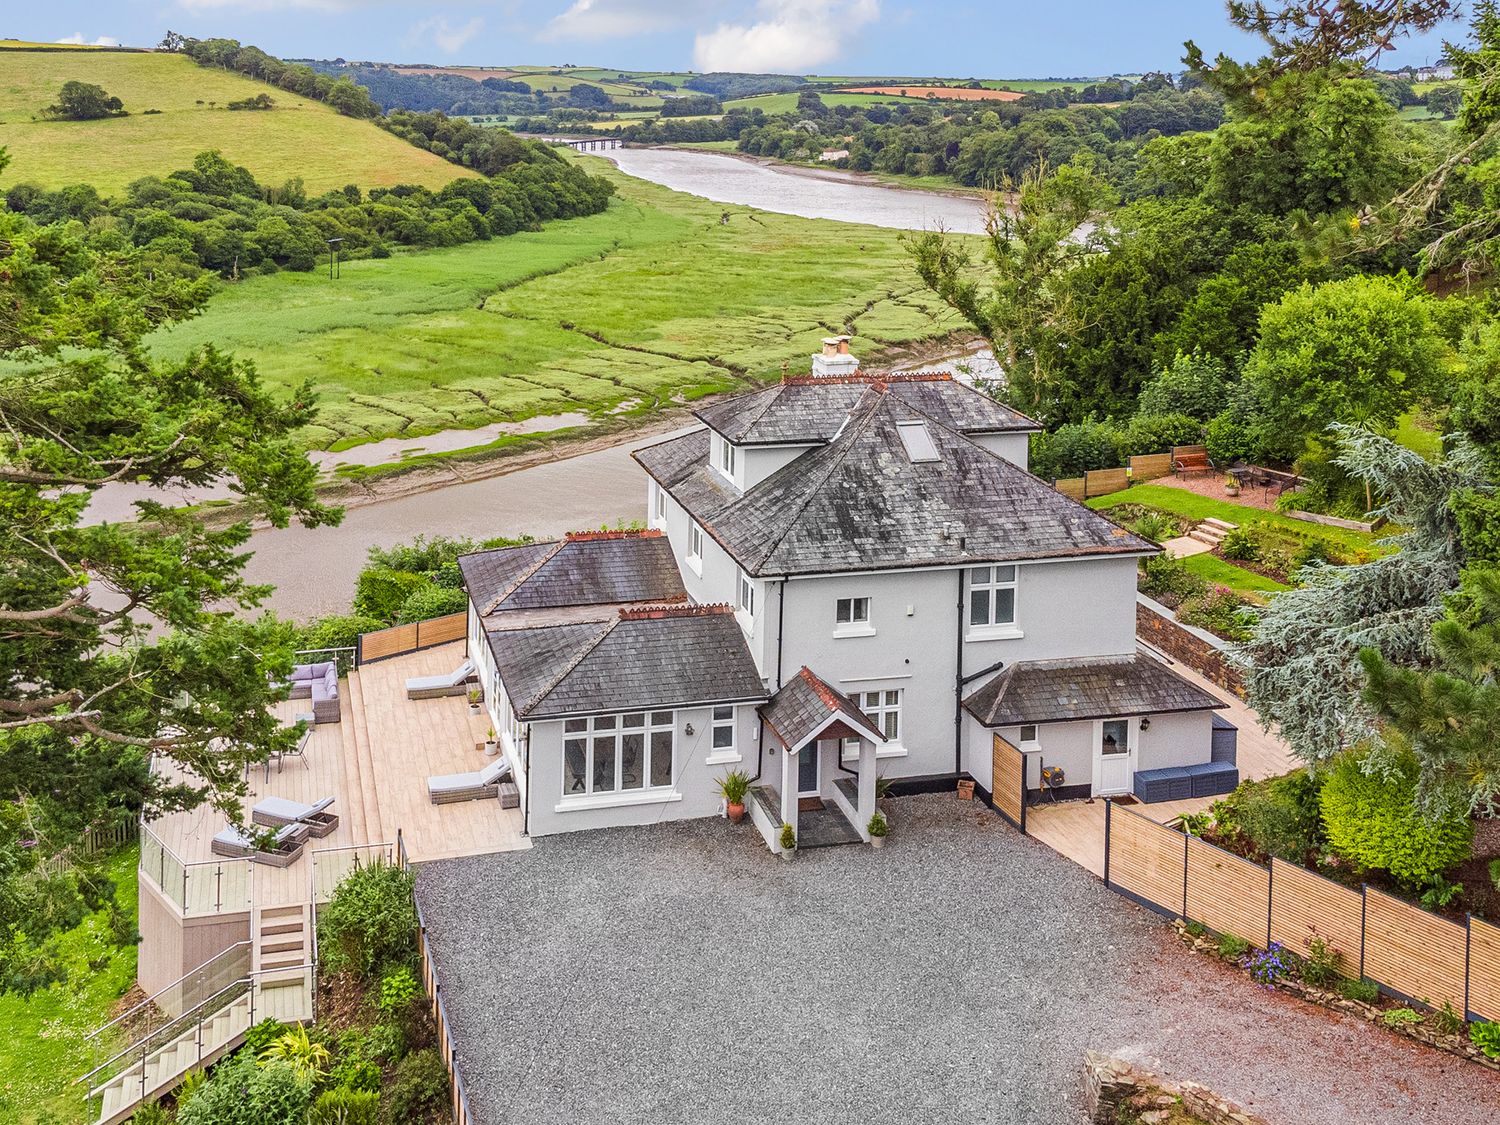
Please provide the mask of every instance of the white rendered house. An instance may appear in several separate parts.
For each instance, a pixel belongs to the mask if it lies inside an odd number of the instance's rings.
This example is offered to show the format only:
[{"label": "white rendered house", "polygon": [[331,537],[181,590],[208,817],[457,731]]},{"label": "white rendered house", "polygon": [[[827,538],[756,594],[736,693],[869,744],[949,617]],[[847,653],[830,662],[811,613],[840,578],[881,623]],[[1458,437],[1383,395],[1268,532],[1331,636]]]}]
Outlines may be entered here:
[{"label": "white rendered house", "polygon": [[988,796],[995,735],[1026,752],[1029,788],[1048,782],[1058,795],[1164,794],[1141,780],[1181,783],[1182,768],[1216,771],[1215,785],[1230,786],[1233,762],[1214,765],[1214,698],[1138,649],[1135,633],[1136,564],[1156,548],[1027,473],[1025,460],[1034,422],[945,375],[864,376],[842,337],[826,341],[809,374],[697,410],[704,427],[635,453],[648,478],[646,532],[597,534],[468,556],[461,562],[471,599],[470,648],[480,662],[492,713],[521,784],[530,834],[709,815],[721,809],[714,782],[728,769],[744,769],[757,786],[751,812],[773,849],[777,830],[826,809],[817,832],[851,840],[866,838],[876,776],[909,787],[945,787],[967,776]]}]

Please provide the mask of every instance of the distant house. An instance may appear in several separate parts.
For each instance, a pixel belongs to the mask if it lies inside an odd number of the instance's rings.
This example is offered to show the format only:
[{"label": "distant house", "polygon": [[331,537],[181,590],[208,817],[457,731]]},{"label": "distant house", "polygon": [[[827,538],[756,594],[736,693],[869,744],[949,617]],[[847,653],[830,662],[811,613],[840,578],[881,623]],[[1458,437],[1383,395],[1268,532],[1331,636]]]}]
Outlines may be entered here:
[{"label": "distant house", "polygon": [[820,152],[819,160],[823,162],[835,162],[842,159],[847,159],[850,155],[849,149],[831,149]]},{"label": "distant house", "polygon": [[996,735],[1026,753],[1029,788],[1041,788],[1043,766],[1059,795],[1098,796],[1132,792],[1137,773],[1210,762],[1216,700],[1137,648],[1135,631],[1137,562],[1158,549],[1026,472],[1032,420],[943,374],[865,375],[843,337],[826,340],[809,373],[698,409],[702,427],[634,454],[646,475],[647,530],[593,534],[470,555],[459,561],[470,598],[468,647],[479,663],[488,706],[520,786],[530,835],[712,815],[722,810],[715,784],[727,769],[743,769],[755,782],[752,816],[773,851],[781,827],[833,814],[849,839],[867,839],[877,776],[913,787],[948,786],[966,776],[989,795]]}]

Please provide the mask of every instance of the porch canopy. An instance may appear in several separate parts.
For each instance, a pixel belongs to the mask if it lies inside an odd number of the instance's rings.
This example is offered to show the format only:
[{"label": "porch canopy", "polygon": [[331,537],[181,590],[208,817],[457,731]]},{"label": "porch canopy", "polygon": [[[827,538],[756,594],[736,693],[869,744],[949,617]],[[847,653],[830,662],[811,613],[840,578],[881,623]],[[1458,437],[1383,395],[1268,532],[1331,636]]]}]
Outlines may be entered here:
[{"label": "porch canopy", "polygon": [[780,820],[798,830],[798,754],[816,752],[820,741],[858,739],[860,746],[857,763],[858,799],[854,810],[855,828],[868,840],[868,823],[875,811],[875,747],[885,740],[878,726],[848,697],[804,666],[757,712],[784,749],[780,795]]}]

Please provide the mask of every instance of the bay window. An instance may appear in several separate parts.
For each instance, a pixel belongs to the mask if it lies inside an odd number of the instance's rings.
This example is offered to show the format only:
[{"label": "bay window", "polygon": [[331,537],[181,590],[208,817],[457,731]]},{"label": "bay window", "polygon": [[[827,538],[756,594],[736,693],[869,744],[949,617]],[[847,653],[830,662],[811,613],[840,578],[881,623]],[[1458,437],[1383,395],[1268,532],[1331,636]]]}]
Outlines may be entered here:
[{"label": "bay window", "polygon": [[563,799],[614,793],[626,794],[656,789],[671,789],[673,783],[675,748],[675,715],[672,711],[597,716],[590,719],[567,719],[564,724],[564,761],[562,793]]}]

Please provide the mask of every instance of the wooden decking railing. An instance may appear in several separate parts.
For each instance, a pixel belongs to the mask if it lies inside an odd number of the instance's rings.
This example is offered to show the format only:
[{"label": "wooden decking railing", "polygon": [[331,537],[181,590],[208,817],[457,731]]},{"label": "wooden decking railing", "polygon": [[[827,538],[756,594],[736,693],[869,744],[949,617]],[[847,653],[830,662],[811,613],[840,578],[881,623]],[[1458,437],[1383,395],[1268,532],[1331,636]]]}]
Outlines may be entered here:
[{"label": "wooden decking railing", "polygon": [[458,613],[420,622],[400,625],[360,636],[356,663],[361,664],[406,654],[430,647],[463,639],[467,632],[467,613]]},{"label": "wooden decking railing", "polygon": [[1265,949],[1274,941],[1300,955],[1313,932],[1329,943],[1346,975],[1367,978],[1402,1000],[1437,1009],[1447,1004],[1470,1020],[1500,1020],[1500,928],[1470,915],[1461,923],[1444,918],[1366,885],[1356,890],[1276,858],[1265,868],[1110,801],[1106,806],[1105,883],[1115,891],[1162,913],[1201,924],[1216,933],[1231,934]]}]

